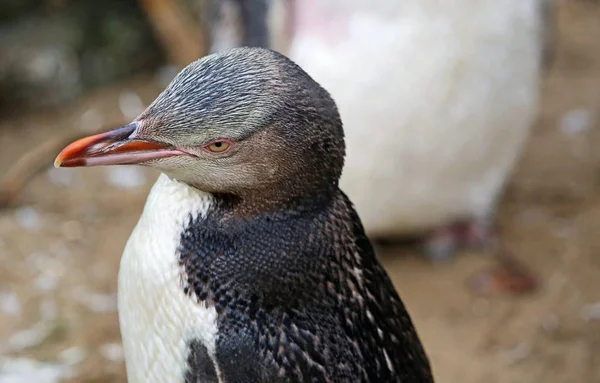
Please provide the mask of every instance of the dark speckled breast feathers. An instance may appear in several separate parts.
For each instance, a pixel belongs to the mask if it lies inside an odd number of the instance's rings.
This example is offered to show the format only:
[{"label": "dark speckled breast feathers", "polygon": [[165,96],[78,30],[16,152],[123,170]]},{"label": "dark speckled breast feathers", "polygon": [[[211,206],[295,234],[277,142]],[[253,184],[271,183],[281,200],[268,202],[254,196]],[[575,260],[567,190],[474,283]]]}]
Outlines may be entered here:
[{"label": "dark speckled breast feathers", "polygon": [[[350,201],[338,188],[345,150],[342,124],[331,96],[290,60],[267,49],[241,48],[204,58],[186,67],[146,111],[126,127],[73,143],[58,156],[56,165],[71,166],[122,164],[141,164],[157,168],[173,180],[209,195],[203,214],[187,214],[177,237],[176,261],[181,271],[179,291],[188,301],[216,311],[214,344],[193,336],[186,338],[186,359],[181,371],[172,371],[172,381],[245,383],[249,382],[433,382],[429,363],[409,316],[385,271],[379,264]],[[128,372],[135,358],[127,355]]]}]

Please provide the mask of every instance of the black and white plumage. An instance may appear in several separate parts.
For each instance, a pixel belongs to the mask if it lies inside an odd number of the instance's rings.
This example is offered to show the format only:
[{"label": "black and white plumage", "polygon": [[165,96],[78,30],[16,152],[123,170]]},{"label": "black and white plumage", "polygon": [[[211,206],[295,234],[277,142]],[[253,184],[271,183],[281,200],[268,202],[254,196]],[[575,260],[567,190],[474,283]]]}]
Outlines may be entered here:
[{"label": "black and white plumage", "polygon": [[430,365],[409,316],[385,271],[379,264],[350,201],[338,188],[345,150],[342,125],[331,96],[290,60],[273,51],[257,48],[241,48],[204,58],[186,67],[149,108],[132,123],[116,130],[80,140],[65,148],[55,163],[60,166],[85,166],[134,163],[156,167],[163,172],[150,193],[143,214],[127,244],[119,273],[119,312],[129,382],[219,382],[228,383],[261,382],[433,382]]}]

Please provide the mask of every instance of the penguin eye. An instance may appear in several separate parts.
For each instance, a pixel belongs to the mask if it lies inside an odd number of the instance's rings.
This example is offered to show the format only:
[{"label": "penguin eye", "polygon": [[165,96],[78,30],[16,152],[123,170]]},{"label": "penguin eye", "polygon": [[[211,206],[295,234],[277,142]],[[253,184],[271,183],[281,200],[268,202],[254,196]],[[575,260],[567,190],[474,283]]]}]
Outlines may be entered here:
[{"label": "penguin eye", "polygon": [[219,139],[219,140],[214,141],[211,143],[204,146],[204,149],[212,153],[223,153],[230,149],[233,145],[233,143],[227,140],[223,139]]}]

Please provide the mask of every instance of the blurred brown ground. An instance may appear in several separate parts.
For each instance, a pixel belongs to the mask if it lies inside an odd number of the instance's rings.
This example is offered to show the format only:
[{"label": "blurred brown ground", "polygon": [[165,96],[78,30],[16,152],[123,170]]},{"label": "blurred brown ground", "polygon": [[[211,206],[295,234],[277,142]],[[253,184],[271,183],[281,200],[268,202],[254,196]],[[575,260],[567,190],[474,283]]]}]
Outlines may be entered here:
[{"label": "blurred brown ground", "polygon": [[[475,296],[464,283],[472,275],[493,261],[477,253],[461,253],[453,264],[434,267],[416,255],[415,249],[388,249],[382,257],[415,322],[431,358],[438,382],[483,383],[538,382],[600,382],[600,202],[600,8],[592,3],[569,2],[559,11],[559,54],[544,85],[541,114],[525,154],[504,197],[498,214],[502,245],[540,276],[541,288],[532,295],[517,297],[497,295]],[[139,184],[114,186],[109,177],[123,175],[108,169],[54,170],[43,173],[27,186],[21,208],[0,212],[0,358],[21,356],[44,361],[69,360],[74,364],[72,382],[125,382],[124,365],[118,354],[119,333],[115,304],[116,278],[121,250],[141,211],[147,192],[156,174],[146,170],[129,173]],[[0,175],[28,148],[53,134],[80,125],[91,125],[122,118],[117,102],[127,98],[124,90],[135,91],[148,104],[161,88],[151,77],[134,80],[89,96],[60,113],[49,112],[0,123]],[[29,328],[45,335],[28,342]]]}]

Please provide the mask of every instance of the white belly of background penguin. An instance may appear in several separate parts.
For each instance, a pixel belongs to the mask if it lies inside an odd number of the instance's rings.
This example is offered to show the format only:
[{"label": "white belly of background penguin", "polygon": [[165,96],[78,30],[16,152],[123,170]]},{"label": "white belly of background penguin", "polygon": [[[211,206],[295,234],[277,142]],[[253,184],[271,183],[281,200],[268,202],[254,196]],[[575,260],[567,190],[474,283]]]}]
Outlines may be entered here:
[{"label": "white belly of background penguin", "polygon": [[378,260],[348,197],[338,188],[345,152],[342,123],[333,99],[299,67],[279,53],[259,48],[241,48],[206,57],[187,66],[144,112],[129,125],[79,140],[66,147],[58,156],[54,165],[62,167],[138,164],[154,167],[164,172],[153,187],[141,217],[125,248],[119,274],[119,315],[129,382],[242,383],[308,382],[341,383],[407,382],[432,383],[433,378],[429,362],[410,318],[393,285]]},{"label": "white belly of background penguin", "polygon": [[[353,200],[369,234],[386,236],[420,231],[460,219],[485,219],[491,211],[495,199],[519,153],[535,115],[539,70],[539,18],[537,0],[404,1],[380,10],[376,6],[390,1],[358,2],[351,9],[331,1],[321,4],[313,0],[311,7],[299,7],[299,24],[289,54],[336,99],[345,127],[348,155],[340,186]],[[328,26],[311,24],[311,13],[319,10],[341,21]],[[331,29],[330,40],[322,38]]]},{"label": "white belly of background penguin", "polygon": [[[340,186],[354,202],[369,235],[374,239],[431,232],[431,242],[450,237],[449,246],[441,255],[446,254],[457,245],[484,240],[500,193],[523,147],[536,114],[544,29],[544,8],[546,0],[323,0],[285,0],[290,12],[281,11],[282,0],[268,0],[264,6],[242,14],[252,21],[254,36],[240,43],[271,45],[297,62],[319,83],[329,91],[337,102],[345,127],[348,155]],[[289,40],[282,43],[280,37],[287,31],[272,21],[287,19]],[[267,33],[255,27],[261,16],[271,28]],[[266,12],[267,4],[280,5]]]}]

